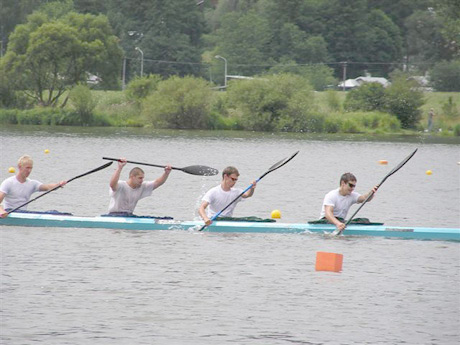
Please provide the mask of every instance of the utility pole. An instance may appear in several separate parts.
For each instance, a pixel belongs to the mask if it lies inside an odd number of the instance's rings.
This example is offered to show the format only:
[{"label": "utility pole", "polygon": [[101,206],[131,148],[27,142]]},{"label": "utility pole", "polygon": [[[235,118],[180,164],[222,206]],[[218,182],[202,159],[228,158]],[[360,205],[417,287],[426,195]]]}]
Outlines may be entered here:
[{"label": "utility pole", "polygon": [[343,75],[342,90],[345,91],[346,89],[345,84],[346,80],[346,76],[347,62],[342,62],[341,65],[342,63],[343,71]]}]

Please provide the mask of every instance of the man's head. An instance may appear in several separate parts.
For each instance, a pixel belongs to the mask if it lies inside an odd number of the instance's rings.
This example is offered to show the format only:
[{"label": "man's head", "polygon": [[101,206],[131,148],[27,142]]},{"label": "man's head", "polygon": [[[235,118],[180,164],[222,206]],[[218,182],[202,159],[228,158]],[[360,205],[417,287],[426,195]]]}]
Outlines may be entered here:
[{"label": "man's head", "polygon": [[23,156],[19,158],[18,163],[18,175],[20,175],[24,178],[27,178],[30,174],[33,168],[33,161],[31,157],[27,155],[23,155]]},{"label": "man's head", "polygon": [[222,180],[227,186],[232,187],[235,185],[238,179],[239,175],[238,169],[232,166],[229,166],[225,168],[222,173]]},{"label": "man's head", "polygon": [[129,179],[131,187],[136,188],[140,187],[142,185],[144,178],[145,174],[143,170],[140,168],[136,167],[132,169],[129,174]]},{"label": "man's head", "polygon": [[352,192],[356,186],[357,180],[355,176],[351,173],[345,173],[341,176],[340,181],[340,188],[348,194]]}]

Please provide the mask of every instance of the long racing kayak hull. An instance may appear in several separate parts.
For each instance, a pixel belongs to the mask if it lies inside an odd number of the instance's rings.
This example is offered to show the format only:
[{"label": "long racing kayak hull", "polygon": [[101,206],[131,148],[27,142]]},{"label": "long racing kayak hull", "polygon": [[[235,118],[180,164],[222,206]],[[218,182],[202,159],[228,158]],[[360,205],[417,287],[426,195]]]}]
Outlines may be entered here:
[{"label": "long racing kayak hull", "polygon": [[[185,230],[196,231],[204,224],[200,221],[185,221],[137,217],[105,217],[101,216],[93,217],[31,213],[11,213],[7,218],[0,218],[0,225],[22,227],[50,227],[73,228],[94,228],[136,230]],[[460,241],[460,228],[409,227],[380,225],[348,225],[343,235],[348,236],[373,236],[428,240],[445,240]],[[331,234],[335,229],[334,225],[327,224],[260,222],[220,221],[215,221],[212,225],[206,228],[203,232],[240,233],[308,233]]]}]

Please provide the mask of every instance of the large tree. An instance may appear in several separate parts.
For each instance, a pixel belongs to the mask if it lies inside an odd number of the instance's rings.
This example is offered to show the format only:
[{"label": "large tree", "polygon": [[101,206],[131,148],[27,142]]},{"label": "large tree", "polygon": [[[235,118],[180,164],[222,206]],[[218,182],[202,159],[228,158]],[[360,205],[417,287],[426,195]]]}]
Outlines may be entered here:
[{"label": "large tree", "polygon": [[[336,62],[346,61],[355,63],[348,66],[348,77],[355,77],[363,73],[363,71],[376,66],[384,66],[385,62],[389,66],[393,63],[399,61],[401,57],[401,37],[398,27],[382,12],[377,10],[369,11],[366,0],[328,0],[321,3],[319,13],[325,25],[322,33],[328,44],[329,52]],[[378,74],[383,74],[385,70],[379,69]]]},{"label": "large tree", "polygon": [[[166,1],[162,0],[145,1],[141,0],[109,0],[108,5],[108,17],[121,41],[122,46],[129,64],[139,66],[143,55],[144,74],[159,74],[163,76],[174,74],[180,75],[199,74],[201,67],[201,37],[205,29],[205,25],[203,13],[195,1],[185,0]],[[138,47],[144,55],[134,48]]]},{"label": "large tree", "polygon": [[60,97],[70,88],[80,82],[86,82],[88,72],[100,76],[106,88],[117,87],[122,55],[117,43],[117,39],[112,35],[107,19],[103,16],[83,15],[72,12],[63,17],[55,18],[44,12],[37,12],[29,16],[27,23],[17,26],[10,38],[7,54],[1,59],[0,71],[4,78],[0,81],[15,89],[23,91],[43,106],[56,106]]}]

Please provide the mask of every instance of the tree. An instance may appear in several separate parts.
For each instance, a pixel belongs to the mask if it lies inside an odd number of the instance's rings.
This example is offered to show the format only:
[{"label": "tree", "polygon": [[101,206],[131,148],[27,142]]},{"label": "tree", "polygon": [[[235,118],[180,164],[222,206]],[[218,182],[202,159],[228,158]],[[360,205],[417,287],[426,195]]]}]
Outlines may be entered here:
[{"label": "tree", "polygon": [[396,76],[395,75],[391,85],[385,89],[385,99],[386,105],[385,107],[389,113],[394,115],[400,120],[402,128],[415,128],[421,117],[420,107],[424,104],[424,98],[423,94],[416,86],[415,82],[411,81],[408,81],[405,75],[401,73],[401,75]]},{"label": "tree", "polygon": [[441,31],[442,25],[441,18],[432,10],[427,10],[423,11],[417,11],[407,18],[405,23],[407,30],[407,34],[406,38],[407,42],[407,54],[410,62],[416,63],[420,64],[422,72],[426,71],[430,66],[438,61],[443,60],[450,59],[452,54],[446,47],[448,46],[443,37]]},{"label": "tree", "polygon": [[365,83],[359,87],[347,93],[345,102],[343,107],[348,111],[355,111],[359,110],[368,111],[380,110],[383,111],[385,107],[385,90],[382,84],[378,83]]},{"label": "tree", "polygon": [[460,2],[456,0],[437,0],[436,3],[435,8],[442,24],[441,31],[442,36],[443,35],[444,39],[447,44],[446,48],[452,53],[452,58],[460,58],[460,44],[459,40],[460,34]]},{"label": "tree", "polygon": [[223,19],[221,27],[215,32],[212,39],[215,44],[215,53],[226,58],[228,62],[229,74],[251,75],[260,74],[263,70],[267,69],[268,65],[274,61],[270,56],[271,31],[269,22],[260,16],[254,11],[250,11],[243,15],[233,12],[226,14]]},{"label": "tree", "polygon": [[40,104],[46,106],[56,106],[60,97],[70,88],[80,82],[86,82],[88,72],[101,76],[105,87],[116,87],[118,82],[118,75],[120,70],[121,52],[118,47],[116,38],[110,32],[110,27],[106,18],[102,16],[83,15],[72,12],[65,16],[57,19],[50,19],[49,15],[42,12],[36,12],[29,17],[27,23],[16,27],[15,31],[11,36],[7,54],[1,61],[0,70],[14,89],[22,90]]},{"label": "tree", "polygon": [[136,45],[144,52],[144,73],[149,74],[158,74],[164,77],[171,75],[178,75],[182,76],[191,74],[196,75],[201,75],[201,55],[202,35],[205,30],[205,24],[203,14],[194,1],[186,0],[177,0],[173,1],[155,0],[148,1],[138,0],[110,0],[108,4],[108,17],[120,39],[126,58],[134,65],[138,59],[138,54],[135,50]]},{"label": "tree", "polygon": [[[363,73],[364,69],[369,69],[369,65],[363,64],[357,64],[357,62],[386,63],[393,63],[401,58],[401,37],[398,29],[386,15],[380,11],[368,11],[366,0],[326,0],[321,3],[318,11],[320,18],[323,18],[322,35],[328,44],[329,52],[333,59],[338,62],[345,61],[354,62],[354,64],[349,64],[347,69],[349,77],[355,77]],[[335,72],[340,73],[339,64]],[[380,70],[380,74],[388,71]]]},{"label": "tree", "polygon": [[430,72],[431,85],[433,86],[436,91],[460,92],[460,60],[455,60],[449,62],[443,61],[435,65]]},{"label": "tree", "polygon": [[208,82],[200,78],[189,76],[182,78],[177,76],[173,76],[168,79],[158,83],[157,90],[143,102],[143,114],[156,128],[186,129],[206,129],[210,118],[210,113],[213,93]]},{"label": "tree", "polygon": [[337,81],[333,75],[333,69],[325,65],[321,64],[316,64],[300,65],[286,58],[282,58],[280,63],[271,68],[266,74],[277,74],[282,73],[299,75],[307,79],[313,88],[318,91],[322,91],[326,89],[332,85],[336,85]]},{"label": "tree", "polygon": [[[384,14],[381,10],[373,10],[368,14],[367,21],[367,29],[363,36],[364,41],[363,43],[366,48],[363,56],[366,61],[372,62],[375,64],[368,65],[364,65],[367,71],[371,71],[379,75],[388,75],[392,71],[393,62],[400,61],[402,54],[402,41],[399,28],[393,23],[389,17]],[[388,63],[390,64],[380,64],[376,65],[375,63]]]},{"label": "tree", "polygon": [[309,120],[314,108],[314,101],[312,89],[307,80],[299,76],[288,74],[278,74],[273,76],[267,76],[251,80],[237,81],[231,82],[227,91],[230,113],[239,114],[239,118],[245,130],[263,131],[286,130],[290,131],[297,130],[308,130],[311,124]]}]

